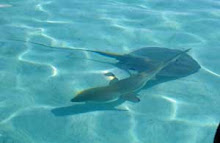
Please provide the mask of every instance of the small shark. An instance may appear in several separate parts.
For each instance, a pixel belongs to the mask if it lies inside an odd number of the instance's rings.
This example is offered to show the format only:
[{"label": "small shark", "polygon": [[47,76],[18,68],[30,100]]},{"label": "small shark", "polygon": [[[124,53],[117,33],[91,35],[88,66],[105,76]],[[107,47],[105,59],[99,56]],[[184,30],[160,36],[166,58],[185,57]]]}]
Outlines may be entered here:
[{"label": "small shark", "polygon": [[120,80],[115,77],[113,73],[109,73],[105,74],[108,76],[112,76],[113,78],[107,86],[97,87],[84,90],[78,93],[71,101],[74,102],[110,102],[115,101],[121,98],[132,102],[139,102],[140,100],[137,96],[137,92],[144,87],[146,83],[150,80],[164,68],[168,65],[176,60],[183,54],[189,51],[191,49],[188,49],[184,51],[167,60],[167,61],[162,62],[155,67],[149,71],[145,72],[146,71],[141,72],[124,79]]}]

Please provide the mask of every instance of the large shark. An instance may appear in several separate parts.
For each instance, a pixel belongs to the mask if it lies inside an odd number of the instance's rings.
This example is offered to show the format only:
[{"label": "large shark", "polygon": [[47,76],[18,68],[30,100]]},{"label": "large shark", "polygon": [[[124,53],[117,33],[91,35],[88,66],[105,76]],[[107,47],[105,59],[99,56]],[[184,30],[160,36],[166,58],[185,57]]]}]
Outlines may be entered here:
[{"label": "large shark", "polygon": [[157,66],[153,67],[150,71],[145,72],[147,71],[140,72],[127,78],[120,80],[118,80],[112,73],[108,73],[105,75],[114,77],[107,86],[97,87],[84,90],[78,93],[71,101],[74,102],[110,102],[115,101],[121,98],[133,102],[139,102],[140,100],[137,96],[137,92],[144,87],[146,83],[150,80],[164,68],[171,63],[178,59],[184,53],[188,52],[191,49],[188,49],[180,53],[165,61],[161,62]]}]

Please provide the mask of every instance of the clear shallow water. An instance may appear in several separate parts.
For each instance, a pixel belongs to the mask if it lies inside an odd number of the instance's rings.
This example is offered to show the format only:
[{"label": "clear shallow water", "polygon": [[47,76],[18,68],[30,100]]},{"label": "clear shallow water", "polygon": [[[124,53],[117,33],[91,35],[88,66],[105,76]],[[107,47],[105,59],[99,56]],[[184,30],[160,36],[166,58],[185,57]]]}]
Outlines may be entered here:
[{"label": "clear shallow water", "polygon": [[[25,0],[17,2],[3,0],[0,4],[0,80],[0,143],[43,143],[54,142],[79,143],[92,142],[101,143],[105,142],[112,143],[126,142],[131,143],[161,142],[184,143],[208,143],[212,142],[215,130],[220,118],[220,91],[219,87],[220,81],[219,43],[220,1],[199,0],[193,1],[185,0],[159,1],[117,1],[109,0],[104,2],[100,0],[78,2],[74,0],[58,1]],[[125,102],[119,107],[130,110],[126,112],[110,111],[99,111],[77,114],[77,110],[69,107],[75,104],[69,101],[78,91],[91,87],[109,84],[102,72],[111,69],[120,79],[128,76],[125,72],[112,66],[81,59],[79,57],[96,58],[104,58],[92,54],[81,52],[69,52],[62,50],[54,50],[43,47],[17,42],[8,41],[5,39],[25,39],[59,47],[66,46],[74,48],[83,48],[121,53],[125,53],[142,47],[151,46],[165,47],[176,49],[192,48],[189,54],[198,61],[202,68],[195,74],[173,81],[163,83],[141,91],[141,102],[136,103]],[[64,114],[54,114],[51,110],[66,106]]]}]

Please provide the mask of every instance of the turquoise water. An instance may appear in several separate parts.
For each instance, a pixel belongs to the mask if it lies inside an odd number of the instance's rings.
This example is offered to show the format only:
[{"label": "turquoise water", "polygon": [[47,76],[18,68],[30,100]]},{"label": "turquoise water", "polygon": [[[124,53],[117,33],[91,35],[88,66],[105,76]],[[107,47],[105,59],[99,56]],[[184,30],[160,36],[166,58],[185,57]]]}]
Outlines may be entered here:
[{"label": "turquoise water", "polygon": [[[72,0],[52,0],[23,0],[17,1],[1,0],[0,5],[0,105],[0,143],[84,143],[89,142],[94,143],[159,143],[163,142],[170,143],[211,143],[220,117],[220,64],[219,59],[220,47],[220,0],[172,0],[168,1],[156,0],[105,0],[86,0],[82,1]],[[186,77],[159,84],[150,88],[141,90],[140,95],[141,102],[137,103],[127,102],[120,104],[120,109],[125,109],[129,111],[96,110],[97,105],[87,108],[84,113],[77,112],[82,110],[81,104],[69,102],[78,91],[92,87],[107,85],[109,81],[103,76],[103,71],[113,71],[120,79],[129,76],[126,72],[111,65],[85,60],[85,58],[95,58],[105,61],[109,59],[91,53],[79,51],[71,52],[64,50],[55,50],[41,46],[20,42],[12,41],[8,39],[22,39],[28,41],[35,41],[49,45],[60,47],[83,48],[87,49],[113,52],[123,54],[144,47],[155,46],[181,50],[191,48],[193,49],[188,53],[202,66],[199,71]],[[53,112],[55,108],[57,112]]]}]

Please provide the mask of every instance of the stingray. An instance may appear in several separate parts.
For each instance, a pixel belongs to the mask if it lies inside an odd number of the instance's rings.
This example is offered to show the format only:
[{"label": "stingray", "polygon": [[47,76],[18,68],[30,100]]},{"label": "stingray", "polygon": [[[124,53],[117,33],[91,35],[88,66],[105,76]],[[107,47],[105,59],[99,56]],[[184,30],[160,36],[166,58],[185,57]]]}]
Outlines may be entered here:
[{"label": "stingray", "polygon": [[[114,63],[103,61],[93,60],[98,62],[110,64],[126,71],[129,73],[133,70],[139,72],[141,72],[151,70],[152,65],[156,65],[158,63],[162,61],[165,61],[170,58],[182,52],[181,50],[173,49],[158,47],[147,47],[141,48],[126,54],[121,54],[106,52],[96,50],[80,49],[65,47],[56,47],[47,45],[40,43],[29,41],[11,39],[14,41],[25,42],[50,48],[54,50],[66,50],[70,52],[72,52],[75,50],[87,51],[88,52],[96,53],[103,56],[115,59],[118,61]],[[155,78],[157,79],[152,82],[161,82],[176,79],[190,75],[195,73],[201,68],[197,61],[192,58],[191,56],[186,53],[184,53],[180,58],[166,67],[157,74]]]},{"label": "stingray", "polygon": [[[126,71],[133,70],[140,72],[151,70],[152,64],[157,64],[158,62],[165,61],[173,56],[182,52],[181,50],[173,49],[158,47],[144,47],[126,54],[116,57],[118,56],[104,55],[106,56],[114,58],[118,60],[114,65],[115,66]],[[183,53],[182,56],[175,61],[171,63],[163,69],[155,76],[154,80],[149,81],[147,85],[145,87],[149,88],[160,83],[185,77],[193,74],[197,72],[198,72],[201,67],[198,62],[189,55],[187,53]],[[146,58],[150,60],[148,62],[142,60]],[[140,56],[144,58],[134,58],[136,56]]]},{"label": "stingray", "polygon": [[[91,51],[108,57],[114,58],[119,62],[117,62],[113,65],[126,71],[130,70],[134,70],[140,72],[151,70],[152,64],[156,64],[162,61],[165,61],[170,58],[182,52],[181,50],[157,47],[144,47],[126,54],[121,55],[112,53],[96,51]],[[177,60],[166,67],[157,74],[157,77],[178,78],[187,76],[195,73],[201,68],[197,61],[192,58],[191,56],[186,53],[182,53],[184,54]]]},{"label": "stingray", "polygon": [[[184,77],[195,73],[201,68],[197,61],[192,58],[191,56],[186,53],[182,53],[184,54],[178,59],[175,62],[171,63],[157,74],[157,77],[177,78]],[[145,47],[147,48],[142,48],[134,51],[128,54],[135,55],[137,55],[149,58],[150,59],[153,61],[158,61],[158,62],[167,60],[173,56],[182,52],[181,50],[170,49],[166,48],[154,47]],[[147,67],[143,64],[139,65],[141,64],[134,63],[136,62],[131,60],[129,64],[125,64],[129,61],[122,60],[115,64],[118,67],[123,68],[127,68],[123,66],[125,65],[129,65],[132,69],[132,67],[136,68],[133,70],[144,71],[149,67]]]}]

